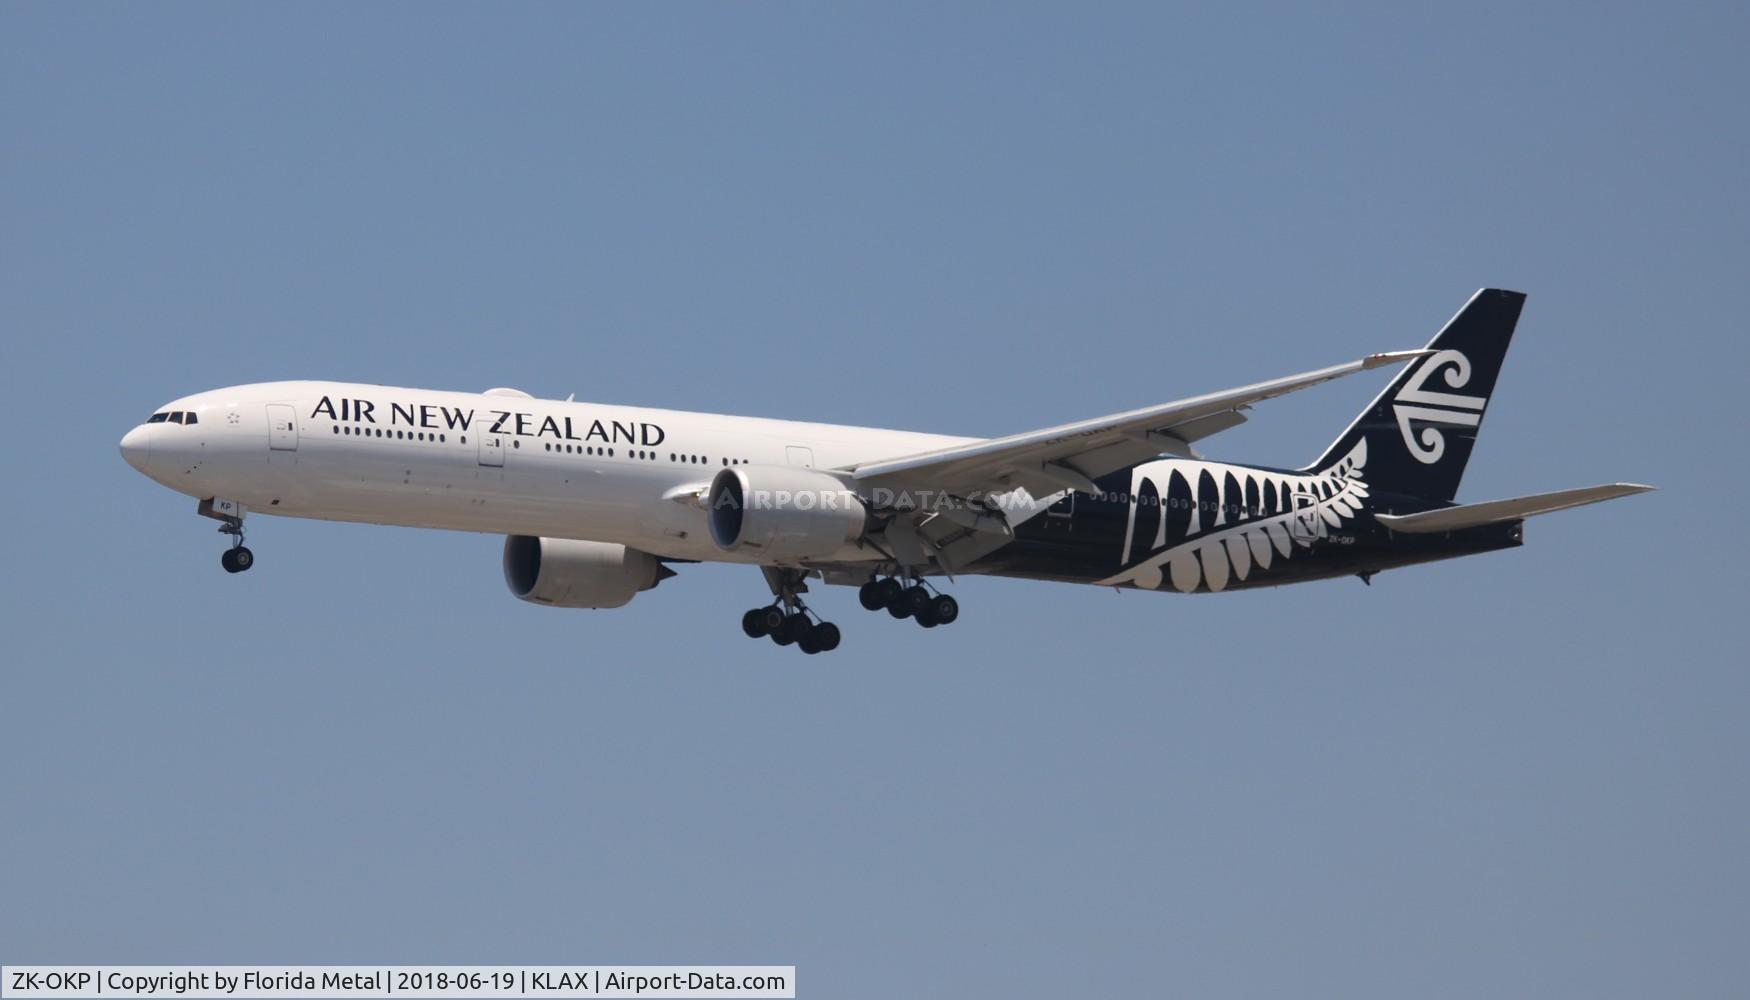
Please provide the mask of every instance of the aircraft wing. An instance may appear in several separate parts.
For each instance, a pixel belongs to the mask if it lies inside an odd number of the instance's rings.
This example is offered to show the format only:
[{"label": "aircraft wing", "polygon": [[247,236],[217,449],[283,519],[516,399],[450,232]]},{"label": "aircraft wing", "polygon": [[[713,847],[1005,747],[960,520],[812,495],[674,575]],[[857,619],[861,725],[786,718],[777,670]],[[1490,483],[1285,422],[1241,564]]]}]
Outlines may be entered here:
[{"label": "aircraft wing", "polygon": [[1014,435],[857,465],[846,470],[859,486],[938,491],[959,496],[1024,488],[1036,498],[1069,489],[1097,493],[1094,478],[1168,452],[1194,457],[1191,442],[1246,421],[1241,410],[1252,404],[1351,374],[1425,356],[1429,351],[1416,350],[1374,354],[1356,361],[1229,390]]},{"label": "aircraft wing", "polygon": [[1514,520],[1654,490],[1651,486],[1627,483],[1616,483],[1501,500],[1463,505],[1404,515],[1375,514],[1378,521],[1394,531],[1410,533],[1436,533]]}]

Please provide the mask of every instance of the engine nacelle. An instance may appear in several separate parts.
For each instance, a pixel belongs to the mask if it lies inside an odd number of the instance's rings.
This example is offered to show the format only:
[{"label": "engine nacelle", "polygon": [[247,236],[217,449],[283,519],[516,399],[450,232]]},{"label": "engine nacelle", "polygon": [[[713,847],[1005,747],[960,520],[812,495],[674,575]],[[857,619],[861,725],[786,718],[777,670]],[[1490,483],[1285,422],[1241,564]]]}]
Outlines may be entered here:
[{"label": "engine nacelle", "polygon": [[762,562],[776,563],[828,558],[864,534],[868,510],[855,493],[833,476],[808,469],[783,466],[742,465],[724,468],[714,477],[706,496],[709,527],[713,541],[726,552],[745,551],[759,555]]},{"label": "engine nacelle", "polygon": [[508,589],[519,599],[552,607],[575,608],[615,608],[627,604],[637,592],[650,589],[673,572],[648,553],[612,543],[513,535],[506,538],[502,565]]}]

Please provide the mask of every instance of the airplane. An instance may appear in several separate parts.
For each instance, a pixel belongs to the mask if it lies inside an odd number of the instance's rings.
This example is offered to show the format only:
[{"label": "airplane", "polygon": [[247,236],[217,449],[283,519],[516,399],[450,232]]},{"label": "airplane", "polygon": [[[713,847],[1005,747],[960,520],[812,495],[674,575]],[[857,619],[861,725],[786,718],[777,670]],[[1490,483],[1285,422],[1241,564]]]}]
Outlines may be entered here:
[{"label": "airplane", "polygon": [[[1526,297],[1520,292],[1482,288],[1422,350],[1377,353],[1352,362],[1178,401],[991,439],[542,399],[505,387],[477,394],[322,381],[253,383],[186,396],[160,408],[121,439],[120,454],[138,472],[187,496],[231,538],[220,564],[234,574],[255,565],[244,536],[245,517],[254,514],[503,534],[502,573],[514,597],[553,608],[616,608],[692,563],[719,562],[760,567],[773,600],[742,615],[743,633],[814,654],[838,648],[842,632],[803,602],[809,581],[856,586],[862,607],[933,628],[956,622],[960,605],[937,581],[988,575],[1184,593],[1213,593],[1354,575],[1367,583],[1382,570],[1518,547],[1527,517],[1647,491],[1653,487],[1624,482],[1464,505],[1454,499]],[[1405,367],[1316,460],[1296,470],[1205,460],[1195,445],[1243,422],[1254,404],[1351,374],[1397,364]]]}]

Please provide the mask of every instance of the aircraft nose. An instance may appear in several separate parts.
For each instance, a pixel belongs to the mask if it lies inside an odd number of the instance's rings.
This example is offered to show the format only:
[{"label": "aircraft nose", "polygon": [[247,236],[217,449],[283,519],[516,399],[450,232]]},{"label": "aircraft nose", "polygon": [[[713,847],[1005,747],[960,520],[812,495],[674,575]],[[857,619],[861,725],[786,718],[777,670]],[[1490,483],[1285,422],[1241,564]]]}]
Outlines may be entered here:
[{"label": "aircraft nose", "polygon": [[146,472],[150,460],[152,431],[148,425],[140,425],[129,431],[120,441],[119,450],[125,461],[139,472]]}]

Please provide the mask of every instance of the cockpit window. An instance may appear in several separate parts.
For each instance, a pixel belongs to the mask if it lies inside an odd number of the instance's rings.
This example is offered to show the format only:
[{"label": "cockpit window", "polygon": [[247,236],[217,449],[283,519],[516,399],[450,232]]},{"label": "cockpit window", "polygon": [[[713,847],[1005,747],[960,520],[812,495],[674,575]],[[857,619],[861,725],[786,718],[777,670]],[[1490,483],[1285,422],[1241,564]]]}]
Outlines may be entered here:
[{"label": "cockpit window", "polygon": [[181,424],[183,423],[184,413],[183,411],[175,411],[169,414],[171,423]]},{"label": "cockpit window", "polygon": [[185,425],[193,425],[198,423],[198,416],[196,412],[192,411],[187,411],[184,420]]},{"label": "cockpit window", "polygon": [[158,423],[165,422],[170,415],[166,412],[159,412],[151,415],[146,423]]}]

